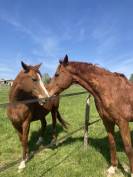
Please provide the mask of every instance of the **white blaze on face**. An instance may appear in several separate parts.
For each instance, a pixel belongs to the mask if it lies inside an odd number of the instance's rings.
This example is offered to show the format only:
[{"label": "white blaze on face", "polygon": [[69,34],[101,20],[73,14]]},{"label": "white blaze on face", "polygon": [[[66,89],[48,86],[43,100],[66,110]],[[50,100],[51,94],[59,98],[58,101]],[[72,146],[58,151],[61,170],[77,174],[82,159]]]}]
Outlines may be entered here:
[{"label": "white blaze on face", "polygon": [[39,78],[39,83],[42,89],[49,98],[50,96],[42,81],[42,80],[39,74],[37,74]]}]

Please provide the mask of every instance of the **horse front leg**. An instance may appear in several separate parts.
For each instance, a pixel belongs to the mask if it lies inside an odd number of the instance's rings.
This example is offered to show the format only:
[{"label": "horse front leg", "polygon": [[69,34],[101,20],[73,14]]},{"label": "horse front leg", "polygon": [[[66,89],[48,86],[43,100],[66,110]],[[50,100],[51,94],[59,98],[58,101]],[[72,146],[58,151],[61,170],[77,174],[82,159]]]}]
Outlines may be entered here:
[{"label": "horse front leg", "polygon": [[107,172],[109,176],[113,174],[115,174],[115,172],[117,168],[118,162],[116,154],[116,145],[114,137],[114,131],[115,123],[112,122],[107,120],[104,120],[103,122],[105,127],[108,134],[108,138],[110,151],[111,161],[111,165],[108,169]]},{"label": "horse front leg", "polygon": [[125,151],[129,160],[130,167],[131,177],[133,177],[133,150],[132,146],[131,137],[129,126],[129,123],[125,120],[121,120],[118,125],[119,126],[122,139],[124,145]]},{"label": "horse front leg", "polygon": [[28,140],[28,136],[30,125],[30,124],[29,120],[27,120],[23,123],[22,128],[22,138],[21,136],[22,141],[23,153],[22,162],[21,160],[20,164],[18,168],[20,173],[22,169],[23,170],[26,166],[25,164],[28,159],[29,159],[29,155]]},{"label": "horse front leg", "polygon": [[47,123],[45,118],[41,119],[40,118],[41,124],[41,128],[39,134],[40,134],[38,139],[36,143],[37,146],[38,144],[38,146],[43,143],[43,137],[47,124]]},{"label": "horse front leg", "polygon": [[57,114],[56,110],[52,110],[51,112],[52,118],[52,139],[51,143],[54,144],[56,144],[56,138],[57,140],[56,131],[56,122]]}]

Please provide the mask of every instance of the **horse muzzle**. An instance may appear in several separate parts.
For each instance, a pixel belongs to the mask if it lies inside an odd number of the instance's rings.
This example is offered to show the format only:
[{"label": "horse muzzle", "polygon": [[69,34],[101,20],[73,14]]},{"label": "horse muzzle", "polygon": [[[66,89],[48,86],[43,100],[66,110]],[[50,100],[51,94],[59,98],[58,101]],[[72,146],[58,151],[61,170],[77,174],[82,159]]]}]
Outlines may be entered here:
[{"label": "horse muzzle", "polygon": [[47,99],[43,97],[39,96],[39,101],[38,101],[41,106],[43,106],[47,101]]}]

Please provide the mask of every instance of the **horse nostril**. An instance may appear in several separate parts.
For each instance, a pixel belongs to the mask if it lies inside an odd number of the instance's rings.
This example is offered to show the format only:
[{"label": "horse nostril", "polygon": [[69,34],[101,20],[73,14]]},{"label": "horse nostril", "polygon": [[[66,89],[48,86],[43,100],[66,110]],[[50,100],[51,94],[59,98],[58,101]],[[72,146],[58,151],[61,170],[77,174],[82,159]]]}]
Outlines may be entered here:
[{"label": "horse nostril", "polygon": [[43,105],[47,102],[46,98],[42,98],[39,100],[39,104],[42,105]]},{"label": "horse nostril", "polygon": [[43,101],[41,102],[46,103],[46,100],[44,99],[41,100]]}]

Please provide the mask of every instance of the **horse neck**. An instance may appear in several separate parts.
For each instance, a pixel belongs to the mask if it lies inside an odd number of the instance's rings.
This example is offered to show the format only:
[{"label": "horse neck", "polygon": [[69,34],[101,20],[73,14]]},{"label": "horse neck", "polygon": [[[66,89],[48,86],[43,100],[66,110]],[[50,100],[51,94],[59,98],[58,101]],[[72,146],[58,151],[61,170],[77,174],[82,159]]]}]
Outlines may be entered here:
[{"label": "horse neck", "polygon": [[33,97],[28,93],[29,94],[25,93],[21,88],[20,90],[19,82],[21,82],[21,77],[23,74],[22,70],[18,75],[14,81],[10,91],[9,94],[9,101],[11,102],[18,101],[27,100],[25,99],[30,99]]},{"label": "horse neck", "polygon": [[73,76],[74,80],[74,81],[78,82],[78,84],[85,88],[87,90],[94,96],[96,96],[100,94],[103,88],[103,83],[102,85],[101,78],[103,81],[103,79],[108,73],[109,72],[105,70],[94,65],[85,63],[76,62],[72,62],[70,65],[69,70]]},{"label": "horse neck", "polygon": [[14,82],[9,93],[9,101],[11,102],[19,100],[18,99],[19,92],[18,85]]}]

